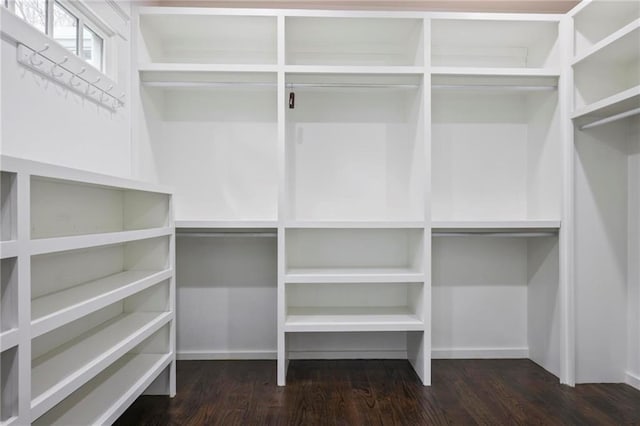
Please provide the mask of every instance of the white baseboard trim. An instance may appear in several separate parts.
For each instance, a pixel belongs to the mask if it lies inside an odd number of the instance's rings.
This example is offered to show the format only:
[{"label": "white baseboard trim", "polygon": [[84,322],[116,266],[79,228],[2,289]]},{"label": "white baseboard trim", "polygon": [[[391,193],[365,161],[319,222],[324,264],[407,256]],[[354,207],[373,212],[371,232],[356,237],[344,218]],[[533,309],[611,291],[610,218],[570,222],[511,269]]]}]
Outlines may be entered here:
[{"label": "white baseboard trim", "polygon": [[200,351],[178,351],[176,356],[177,360],[273,360],[277,359],[277,352],[269,350],[257,351],[209,351],[204,350]]},{"label": "white baseboard trim", "polygon": [[640,390],[640,376],[634,374],[630,372],[626,372],[626,383],[635,388],[639,390]]},{"label": "white baseboard trim", "polygon": [[386,350],[352,351],[289,351],[289,359],[295,360],[308,359],[407,359],[407,354],[406,350]]},{"label": "white baseboard trim", "polygon": [[529,358],[529,352],[528,348],[525,347],[521,348],[436,348],[432,349],[432,359],[516,359]]}]

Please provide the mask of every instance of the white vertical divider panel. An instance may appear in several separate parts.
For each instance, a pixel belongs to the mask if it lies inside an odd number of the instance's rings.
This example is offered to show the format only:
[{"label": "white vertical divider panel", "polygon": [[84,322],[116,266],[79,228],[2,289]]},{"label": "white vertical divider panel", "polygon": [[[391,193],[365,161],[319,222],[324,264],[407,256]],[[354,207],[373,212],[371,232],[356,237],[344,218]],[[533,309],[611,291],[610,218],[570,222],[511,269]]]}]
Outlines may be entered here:
[{"label": "white vertical divider panel", "polygon": [[288,365],[288,355],[286,349],[286,337],[284,329],[286,316],[285,281],[285,217],[288,210],[288,198],[286,180],[286,150],[285,131],[286,127],[285,120],[286,115],[285,96],[285,76],[284,72],[285,58],[285,18],[282,14],[277,16],[277,64],[278,68],[277,83],[277,127],[278,141],[277,145],[278,153],[278,210],[277,215],[278,219],[277,238],[277,386],[284,386],[286,382],[286,376]]},{"label": "white vertical divider panel", "polygon": [[19,335],[18,350],[18,424],[31,424],[31,414],[31,290],[31,261],[29,247],[31,222],[30,201],[30,177],[28,173],[18,171],[17,176],[17,216],[18,264],[18,331]]},{"label": "white vertical divider panel", "polygon": [[562,126],[561,137],[563,162],[562,173],[562,222],[559,234],[559,276],[561,324],[560,329],[560,383],[575,387],[575,345],[574,282],[574,239],[573,235],[574,189],[573,183],[574,169],[574,161],[573,126],[570,116],[573,106],[573,73],[571,62],[573,55],[573,19],[566,15],[561,20],[559,26],[559,38],[561,45],[561,68],[558,87],[559,93],[558,99]]},{"label": "white vertical divider panel", "polygon": [[[175,397],[176,393],[176,356],[177,352],[176,335],[176,285],[175,262],[176,243],[175,230],[175,225],[170,236],[169,255],[169,266],[173,271],[169,284],[169,308],[174,318],[170,322],[170,331],[169,349],[173,359],[169,365],[169,389],[166,390],[170,397]],[[175,223],[173,200],[173,195],[171,195],[171,200],[169,204],[169,223]]]},{"label": "white vertical divider panel", "polygon": [[431,386],[431,319],[432,315],[431,302],[431,204],[430,200],[431,186],[431,76],[430,72],[431,50],[431,20],[428,16],[423,21],[423,46],[425,71],[422,81],[422,102],[418,124],[422,126],[423,178],[424,223],[423,250],[424,277],[422,296],[422,311],[424,327],[423,332],[407,332],[407,354],[409,360],[425,386]]}]

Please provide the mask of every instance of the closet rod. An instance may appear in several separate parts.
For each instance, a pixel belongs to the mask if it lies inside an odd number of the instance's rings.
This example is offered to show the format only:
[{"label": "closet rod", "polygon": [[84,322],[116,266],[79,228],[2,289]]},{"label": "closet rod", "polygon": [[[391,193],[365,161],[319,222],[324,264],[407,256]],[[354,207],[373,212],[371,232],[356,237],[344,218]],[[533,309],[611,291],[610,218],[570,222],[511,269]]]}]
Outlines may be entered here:
[{"label": "closet rod", "polygon": [[442,89],[449,90],[462,89],[467,90],[471,89],[486,90],[493,90],[497,89],[502,90],[525,91],[553,91],[557,90],[557,85],[466,85],[460,84],[456,85],[452,84],[433,84],[431,88],[440,90]]},{"label": "closet rod", "polygon": [[277,237],[277,234],[273,232],[233,232],[217,231],[215,232],[176,232],[176,237],[188,237],[203,238],[238,237],[249,237],[253,238],[258,237],[266,237],[273,238]]},{"label": "closet rod", "polygon": [[640,114],[640,108],[636,108],[631,110],[620,113],[586,124],[579,127],[580,130],[584,130],[587,129],[612,122],[617,121],[624,118],[635,115]]},{"label": "closet rod", "polygon": [[443,232],[433,231],[433,237],[453,237],[462,236],[466,237],[470,236],[481,237],[546,237],[555,236],[559,235],[555,232]]},{"label": "closet rod", "polygon": [[[147,81],[142,84],[149,87],[173,87],[177,88],[186,87],[230,87],[234,86],[257,87],[276,87],[278,83],[258,82],[188,82],[184,81],[180,82],[155,82]],[[287,89],[304,88],[420,88],[418,84],[361,83],[288,83],[285,85]]]}]

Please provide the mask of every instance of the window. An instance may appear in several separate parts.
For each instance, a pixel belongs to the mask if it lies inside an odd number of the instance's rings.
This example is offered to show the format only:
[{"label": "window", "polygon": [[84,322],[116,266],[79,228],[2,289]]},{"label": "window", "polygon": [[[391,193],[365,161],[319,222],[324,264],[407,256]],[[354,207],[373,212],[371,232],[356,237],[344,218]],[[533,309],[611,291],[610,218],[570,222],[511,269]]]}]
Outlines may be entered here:
[{"label": "window", "polygon": [[42,32],[50,36],[67,49],[80,57],[99,70],[104,72],[105,68],[104,54],[106,50],[105,45],[105,36],[99,32],[97,28],[80,10],[71,0],[1,0],[4,6],[15,13],[19,17]]},{"label": "window", "polygon": [[56,1],[53,5],[53,29],[52,34],[53,38],[70,51],[77,55],[78,53],[78,19],[65,8]]}]

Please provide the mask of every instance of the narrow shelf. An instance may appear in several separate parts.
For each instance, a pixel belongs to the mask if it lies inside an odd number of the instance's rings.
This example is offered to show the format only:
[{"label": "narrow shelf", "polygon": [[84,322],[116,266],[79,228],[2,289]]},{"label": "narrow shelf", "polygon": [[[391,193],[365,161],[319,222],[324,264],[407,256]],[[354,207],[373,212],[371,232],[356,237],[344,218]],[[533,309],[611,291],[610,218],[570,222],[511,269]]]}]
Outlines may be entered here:
[{"label": "narrow shelf", "polygon": [[18,345],[19,341],[18,330],[17,328],[13,328],[0,333],[0,352],[7,350]]},{"label": "narrow shelf", "polygon": [[0,421],[0,426],[8,426],[16,424],[17,426],[18,416],[14,416],[12,417],[1,422]]},{"label": "narrow shelf", "polygon": [[424,331],[424,323],[418,316],[405,307],[328,307],[316,308],[307,307],[303,308],[289,308],[284,328],[286,332],[346,332],[369,331]]},{"label": "narrow shelf", "polygon": [[75,425],[104,424],[112,424],[124,411],[149,385],[171,361],[172,354],[127,354],[90,382],[79,390],[78,394],[66,399],[35,421],[34,425],[60,426]]},{"label": "narrow shelf", "polygon": [[578,119],[585,122],[619,114],[640,107],[640,85],[629,89],[588,105],[576,110],[572,115],[572,119]]},{"label": "narrow shelf", "polygon": [[303,229],[307,228],[312,229],[316,228],[339,229],[343,228],[376,229],[393,229],[400,228],[419,229],[425,227],[425,221],[289,221],[285,223],[285,227],[293,229]]},{"label": "narrow shelf", "polygon": [[408,268],[292,268],[287,270],[285,277],[285,282],[292,283],[407,283],[424,281],[425,275],[421,272]]},{"label": "narrow shelf", "polygon": [[558,77],[560,73],[559,69],[551,68],[494,68],[472,67],[454,67],[434,66],[429,69],[432,75],[468,76],[485,76],[518,77]]},{"label": "narrow shelf", "polygon": [[126,271],[108,276],[100,279],[79,285],[34,299],[31,304],[31,313],[32,317],[31,328],[32,338],[36,337],[88,314],[149,287],[171,277],[172,273],[171,269],[161,271],[153,270],[140,270]]},{"label": "narrow shelf", "polygon": [[525,220],[521,221],[432,221],[432,232],[434,235],[453,234],[495,234],[518,235],[528,235],[557,233],[561,225],[561,221],[549,220]]},{"label": "narrow shelf", "polygon": [[173,227],[164,227],[148,229],[105,233],[84,235],[36,239],[30,241],[30,251],[31,255],[36,255],[78,249],[102,246],[152,238],[171,235],[173,232]]},{"label": "narrow shelf", "polygon": [[177,220],[174,222],[176,228],[211,229],[253,229],[276,228],[278,227],[278,220],[233,220],[227,221],[205,220]]},{"label": "narrow shelf", "polygon": [[[631,58],[630,54],[638,55],[638,34],[632,34],[640,30],[640,19],[636,19],[602,40],[574,59],[572,64],[575,65],[587,59],[595,56],[599,56],[601,52],[605,53],[605,50],[613,49],[613,51],[604,55],[609,60],[618,60],[627,58]],[[618,49],[611,47],[619,42],[620,42]]]},{"label": "narrow shelf", "polygon": [[4,259],[18,256],[18,244],[16,240],[11,240],[7,241],[0,241],[0,259]]},{"label": "narrow shelf", "polygon": [[99,326],[32,361],[32,387],[31,416],[35,419],[50,409],[134,347],[159,329],[173,317],[171,312],[146,312],[142,313],[125,313]]},{"label": "narrow shelf", "polygon": [[149,72],[177,72],[187,74],[196,72],[219,73],[274,73],[278,71],[277,65],[265,64],[223,64],[201,63],[161,63],[141,63],[138,67],[139,72],[146,75]]},{"label": "narrow shelf", "polygon": [[410,75],[423,74],[426,68],[422,66],[362,66],[356,65],[352,66],[330,65],[287,65],[283,68],[286,73],[303,74],[360,74],[383,75]]}]

